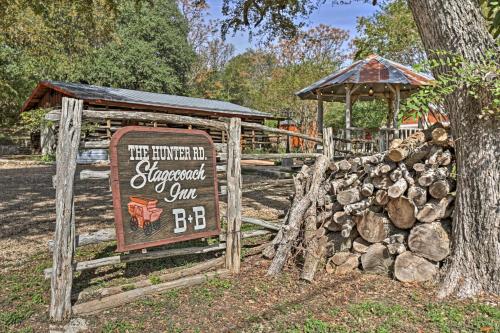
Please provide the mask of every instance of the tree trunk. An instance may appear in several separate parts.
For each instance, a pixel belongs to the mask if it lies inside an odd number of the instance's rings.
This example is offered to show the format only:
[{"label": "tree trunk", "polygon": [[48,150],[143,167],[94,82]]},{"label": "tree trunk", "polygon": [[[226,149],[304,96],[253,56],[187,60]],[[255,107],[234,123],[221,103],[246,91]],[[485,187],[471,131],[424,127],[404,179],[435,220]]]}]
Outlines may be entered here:
[{"label": "tree trunk", "polygon": [[[500,163],[494,152],[500,150],[499,119],[478,119],[482,107],[481,103],[468,95],[466,87],[460,87],[448,96],[444,105],[450,117],[452,134],[456,140],[457,178],[457,196],[452,234],[453,243],[451,259],[448,264],[439,295],[443,297],[453,294],[463,297],[471,297],[482,292],[500,294],[500,245],[498,234],[500,227]],[[478,2],[473,0],[408,0],[425,47],[429,55],[431,50],[443,50],[458,53],[471,62],[478,62],[487,50],[495,47],[493,38],[488,32],[485,21],[481,14]],[[438,77],[447,68],[436,68],[433,74]]]}]

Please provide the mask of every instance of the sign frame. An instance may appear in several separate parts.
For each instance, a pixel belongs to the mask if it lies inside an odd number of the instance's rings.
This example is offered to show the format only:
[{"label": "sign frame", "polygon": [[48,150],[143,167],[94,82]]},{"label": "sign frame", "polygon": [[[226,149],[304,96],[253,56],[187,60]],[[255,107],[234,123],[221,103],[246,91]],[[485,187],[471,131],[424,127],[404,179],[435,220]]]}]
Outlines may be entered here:
[{"label": "sign frame", "polygon": [[[112,137],[110,143],[110,166],[111,168],[110,177],[112,193],[117,246],[116,252],[123,252],[176,243],[184,241],[209,237],[221,234],[221,227],[219,205],[219,198],[217,170],[215,146],[210,135],[204,131],[193,129],[163,128],[142,126],[127,126],[117,130]],[[212,152],[214,197],[215,205],[216,225],[216,229],[212,230],[188,234],[175,237],[164,238],[166,239],[126,245],[125,242],[123,212],[121,193],[120,189],[119,164],[117,147],[123,136],[131,132],[145,132],[168,133],[181,134],[200,135],[205,137],[208,141],[211,147]]]}]

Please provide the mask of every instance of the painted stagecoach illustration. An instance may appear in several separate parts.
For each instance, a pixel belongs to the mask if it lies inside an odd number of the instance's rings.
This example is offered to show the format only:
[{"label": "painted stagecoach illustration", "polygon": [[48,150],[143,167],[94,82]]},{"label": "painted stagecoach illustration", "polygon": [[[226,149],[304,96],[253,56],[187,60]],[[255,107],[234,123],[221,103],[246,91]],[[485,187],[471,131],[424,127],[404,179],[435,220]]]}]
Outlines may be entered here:
[{"label": "painted stagecoach illustration", "polygon": [[158,200],[153,198],[134,196],[129,197],[130,201],[128,204],[128,211],[131,217],[130,220],[130,226],[133,232],[141,228],[146,236],[152,235],[153,231],[158,230],[161,226],[161,222],[160,217],[163,211],[163,209],[156,207]]}]

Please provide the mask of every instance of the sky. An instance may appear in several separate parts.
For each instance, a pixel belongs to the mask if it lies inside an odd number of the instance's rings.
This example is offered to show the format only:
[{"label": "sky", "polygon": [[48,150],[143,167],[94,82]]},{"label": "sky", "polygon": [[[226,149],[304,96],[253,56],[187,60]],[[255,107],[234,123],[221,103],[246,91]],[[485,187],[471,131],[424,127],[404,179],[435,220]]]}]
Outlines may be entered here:
[{"label": "sky", "polygon": [[[313,27],[322,24],[344,29],[349,31],[351,37],[356,36],[356,22],[358,16],[367,16],[371,15],[379,8],[370,4],[372,3],[354,2],[348,5],[333,5],[330,1],[326,1],[326,3],[320,6],[320,8],[313,13],[309,19],[309,27]],[[243,53],[247,48],[251,48],[253,44],[249,42],[247,33],[239,33],[234,36],[228,36],[227,41],[235,45],[236,53]],[[208,0],[211,18],[216,19],[224,18],[221,13],[222,1],[212,0]]]}]

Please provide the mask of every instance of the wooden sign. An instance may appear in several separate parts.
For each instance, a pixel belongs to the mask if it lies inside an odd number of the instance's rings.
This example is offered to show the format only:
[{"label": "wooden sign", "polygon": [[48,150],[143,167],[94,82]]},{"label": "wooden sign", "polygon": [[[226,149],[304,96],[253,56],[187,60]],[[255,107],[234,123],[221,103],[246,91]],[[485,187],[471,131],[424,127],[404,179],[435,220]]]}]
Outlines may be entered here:
[{"label": "wooden sign", "polygon": [[203,131],[178,129],[131,126],[119,129],[113,136],[110,145],[112,190],[118,251],[127,251],[216,235],[220,233],[215,151],[211,137]]}]

